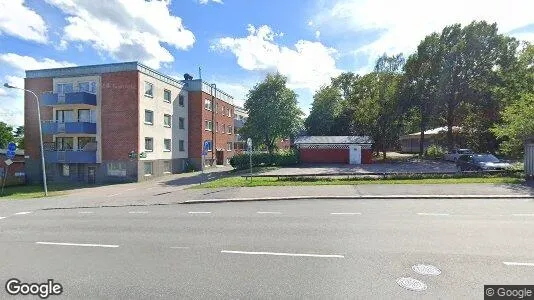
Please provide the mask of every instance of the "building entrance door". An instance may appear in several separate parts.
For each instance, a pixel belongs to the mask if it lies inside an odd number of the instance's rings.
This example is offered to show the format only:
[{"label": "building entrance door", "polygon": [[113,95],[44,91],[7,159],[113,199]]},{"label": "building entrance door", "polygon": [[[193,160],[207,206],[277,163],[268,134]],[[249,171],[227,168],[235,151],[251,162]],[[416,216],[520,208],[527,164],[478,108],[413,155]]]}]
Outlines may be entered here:
[{"label": "building entrance door", "polygon": [[88,183],[93,184],[95,183],[96,179],[96,168],[94,167],[88,167]]},{"label": "building entrance door", "polygon": [[350,144],[349,149],[350,164],[361,164],[361,146],[355,145],[351,145]]},{"label": "building entrance door", "polygon": [[219,165],[223,165],[224,163],[224,152],[222,151],[216,151],[216,164]]}]

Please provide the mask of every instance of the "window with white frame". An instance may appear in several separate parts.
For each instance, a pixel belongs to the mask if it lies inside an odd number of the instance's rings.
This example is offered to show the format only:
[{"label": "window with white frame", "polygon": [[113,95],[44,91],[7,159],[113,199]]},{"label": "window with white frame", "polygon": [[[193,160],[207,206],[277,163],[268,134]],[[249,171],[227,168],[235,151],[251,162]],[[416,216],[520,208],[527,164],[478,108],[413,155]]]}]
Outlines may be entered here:
[{"label": "window with white frame", "polygon": [[113,162],[111,163],[107,163],[107,175],[110,176],[122,177],[126,177],[126,163],[122,162]]},{"label": "window with white frame", "polygon": [[152,125],[153,123],[153,111],[149,110],[145,110],[145,112],[144,123],[147,124]]},{"label": "window with white frame", "polygon": [[164,126],[167,127],[171,127],[171,115],[167,114],[164,114]]},{"label": "window with white frame", "polygon": [[219,130],[219,124],[220,123],[216,122],[215,132],[218,132]]},{"label": "window with white frame", "polygon": [[221,132],[224,133],[226,132],[226,128],[225,124],[222,124]]},{"label": "window with white frame", "polygon": [[169,152],[167,151],[171,151],[171,139],[164,139],[164,151]]},{"label": "window with white frame", "polygon": [[205,108],[206,110],[210,110],[210,112],[213,108],[212,101],[208,99],[205,99]]},{"label": "window with white frame", "polygon": [[93,93],[91,94],[96,94],[96,82],[92,81],[94,82],[82,82],[78,83],[78,91],[82,92]]},{"label": "window with white frame", "polygon": [[145,151],[149,151],[152,152],[153,150],[153,138],[149,137],[145,137]]},{"label": "window with white frame", "polygon": [[232,142],[228,142],[227,145],[227,151],[232,151],[233,143]]},{"label": "window with white frame", "polygon": [[67,177],[70,175],[70,168],[69,164],[62,164],[62,176]]},{"label": "window with white frame", "polygon": [[71,93],[74,91],[72,83],[59,83],[57,84],[56,85],[56,93],[60,94]]},{"label": "window with white frame", "polygon": [[163,164],[163,172],[166,173],[171,173],[171,162],[169,161],[164,161]]},{"label": "window with white frame", "polygon": [[186,151],[185,150],[184,140],[179,140],[179,151],[184,152],[182,151]]},{"label": "window with white frame", "polygon": [[210,131],[214,130],[213,129],[213,125],[211,120],[206,120],[205,123],[205,130]]},{"label": "window with white frame", "polygon": [[228,125],[228,129],[227,132],[228,134],[232,134],[232,126]]},{"label": "window with white frame", "polygon": [[171,101],[171,92],[170,90],[166,90],[165,88],[164,93],[164,101],[170,103]]},{"label": "window with white frame", "polygon": [[185,129],[185,119],[181,117],[179,119],[179,129]]},{"label": "window with white frame", "polygon": [[149,176],[147,175],[152,175],[153,173],[153,163],[151,162],[144,162],[144,175]]},{"label": "window with white frame", "polygon": [[153,97],[153,84],[148,82],[145,82],[145,91],[144,95],[149,97]]}]

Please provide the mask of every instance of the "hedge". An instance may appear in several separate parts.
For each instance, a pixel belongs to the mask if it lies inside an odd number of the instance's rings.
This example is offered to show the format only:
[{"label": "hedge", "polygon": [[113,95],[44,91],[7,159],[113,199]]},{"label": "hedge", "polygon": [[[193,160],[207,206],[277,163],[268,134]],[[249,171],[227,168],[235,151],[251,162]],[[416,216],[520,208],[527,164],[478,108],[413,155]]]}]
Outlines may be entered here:
[{"label": "hedge", "polygon": [[[269,154],[271,153],[255,152],[252,155],[252,167],[261,166],[281,166],[297,164],[299,163],[299,159],[297,151],[280,151],[280,152]],[[231,166],[236,169],[245,169],[250,167],[249,161],[250,157],[248,153],[233,156],[230,160]]]}]

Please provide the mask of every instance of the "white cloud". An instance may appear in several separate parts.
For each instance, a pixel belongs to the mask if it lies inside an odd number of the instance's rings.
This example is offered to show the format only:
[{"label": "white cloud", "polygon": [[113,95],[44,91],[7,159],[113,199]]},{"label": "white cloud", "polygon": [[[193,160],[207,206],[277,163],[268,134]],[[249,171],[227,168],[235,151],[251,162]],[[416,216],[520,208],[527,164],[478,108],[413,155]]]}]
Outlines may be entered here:
[{"label": "white cloud", "polygon": [[[2,87],[0,87],[0,103],[4,103],[0,108],[0,120],[10,125],[19,126],[24,124],[24,95],[22,91],[13,89],[8,89],[4,88],[2,82]],[[18,87],[24,87],[24,79],[21,77],[7,75],[9,76],[5,76],[3,81]]]},{"label": "white cloud", "polygon": [[318,30],[317,31],[316,29],[315,34],[316,39],[320,39],[321,32]]},{"label": "white cloud", "polygon": [[243,69],[254,71],[278,71],[282,74],[288,77],[288,84],[293,88],[306,88],[312,90],[316,89],[322,85],[329,82],[331,77],[338,75],[341,71],[337,68],[335,58],[336,50],[325,46],[319,42],[313,42],[305,40],[300,40],[291,48],[279,45],[274,41],[280,34],[274,32],[269,26],[265,25],[256,28],[250,24],[248,27],[248,36],[236,38],[230,37],[225,37],[218,40],[212,47],[214,49],[231,51],[237,58],[237,62]]},{"label": "white cloud", "polygon": [[50,4],[59,8],[67,15],[63,38],[67,41],[86,42],[100,52],[108,53],[113,57],[119,60],[139,60],[152,67],[159,68],[162,63],[174,62],[174,58],[167,48],[163,44],[169,45],[180,50],[187,50],[195,43],[195,36],[191,31],[185,28],[180,17],[172,15],[169,10],[169,1],[121,0],[100,1],[88,0],[45,0]]},{"label": "white cloud", "polygon": [[54,68],[68,67],[75,66],[75,64],[65,61],[56,61],[52,59],[46,58],[39,60],[29,56],[23,56],[13,53],[5,53],[0,55],[0,61],[6,64],[11,66],[19,71],[43,69]]},{"label": "white cloud", "polygon": [[215,3],[222,4],[223,4],[223,1],[221,0],[199,0],[199,3],[204,5],[209,3],[210,1]]},{"label": "white cloud", "polygon": [[249,91],[253,86],[253,83],[248,86],[240,83],[232,83],[228,82],[214,81],[217,85],[217,88],[231,95],[234,99],[234,105],[237,105],[243,107],[247,95]]},{"label": "white cloud", "polygon": [[[329,2],[333,5],[321,10],[314,19],[316,24],[328,26],[332,33],[344,34],[348,31],[362,33],[368,30],[380,33],[377,39],[360,47],[357,52],[377,56],[384,52],[391,53],[411,53],[426,35],[436,31],[441,31],[445,26],[455,23],[466,25],[475,20],[484,20],[491,23],[496,22],[501,32],[506,33],[534,22],[532,15],[534,8],[534,0],[517,0],[512,2],[499,0],[450,0],[446,2],[435,0],[417,0],[399,1],[377,0],[340,0]],[[534,41],[532,34],[525,36]]]},{"label": "white cloud", "polygon": [[42,17],[28,7],[24,5],[24,0],[0,0],[0,34],[4,33],[10,35],[15,36],[27,40],[43,43],[47,43],[47,27]]},{"label": "white cloud", "polygon": [[16,76],[7,75],[6,77],[5,75],[5,81],[10,84],[17,87],[24,87],[24,78]]}]

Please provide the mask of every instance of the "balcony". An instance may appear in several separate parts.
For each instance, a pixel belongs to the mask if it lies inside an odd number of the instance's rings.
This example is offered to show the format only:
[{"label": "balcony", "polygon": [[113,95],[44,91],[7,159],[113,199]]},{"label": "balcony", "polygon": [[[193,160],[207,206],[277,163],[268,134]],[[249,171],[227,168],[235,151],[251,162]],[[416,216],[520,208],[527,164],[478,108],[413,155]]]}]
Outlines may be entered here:
[{"label": "balcony", "polygon": [[49,92],[42,94],[40,101],[42,105],[49,106],[62,105],[81,104],[85,104],[95,106],[97,105],[96,94],[85,92],[74,92],[62,94]]},{"label": "balcony", "polygon": [[90,122],[59,122],[52,120],[42,121],[42,128],[43,134],[58,134],[62,133],[73,134],[96,134],[96,123]]},{"label": "balcony", "polygon": [[79,150],[79,151],[74,150],[62,151],[45,150],[45,161],[48,163],[96,163],[96,150],[94,151]]}]

